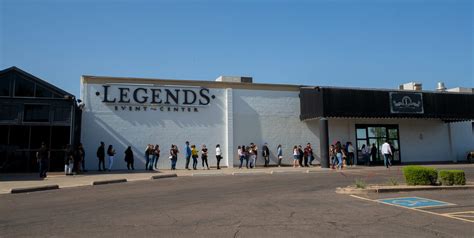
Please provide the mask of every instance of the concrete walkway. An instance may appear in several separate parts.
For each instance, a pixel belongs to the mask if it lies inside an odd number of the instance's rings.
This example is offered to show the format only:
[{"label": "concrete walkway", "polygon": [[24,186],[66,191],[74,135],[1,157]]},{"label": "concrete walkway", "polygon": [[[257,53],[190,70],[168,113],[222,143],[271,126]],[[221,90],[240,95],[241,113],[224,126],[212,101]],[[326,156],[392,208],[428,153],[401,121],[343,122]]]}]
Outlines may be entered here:
[{"label": "concrete walkway", "polygon": [[[103,184],[117,182],[126,182],[155,179],[173,176],[220,176],[231,175],[236,176],[257,175],[274,174],[297,173],[321,173],[340,172],[377,171],[388,171],[382,166],[373,167],[359,166],[350,167],[343,170],[335,170],[322,168],[318,167],[295,168],[291,167],[270,167],[268,168],[260,167],[253,169],[226,168],[219,170],[215,169],[207,170],[200,169],[196,170],[166,170],[154,171],[136,170],[130,172],[126,170],[107,172],[90,171],[79,175],[67,176],[60,172],[49,172],[47,179],[39,179],[37,173],[19,174],[0,174],[0,194],[5,194],[10,193],[15,189],[20,189],[35,188],[49,186],[57,186],[59,188],[65,188]],[[474,168],[474,164],[452,164],[450,165],[428,165],[437,168],[459,168],[465,167]],[[402,166],[394,166],[390,170],[401,170]]]}]

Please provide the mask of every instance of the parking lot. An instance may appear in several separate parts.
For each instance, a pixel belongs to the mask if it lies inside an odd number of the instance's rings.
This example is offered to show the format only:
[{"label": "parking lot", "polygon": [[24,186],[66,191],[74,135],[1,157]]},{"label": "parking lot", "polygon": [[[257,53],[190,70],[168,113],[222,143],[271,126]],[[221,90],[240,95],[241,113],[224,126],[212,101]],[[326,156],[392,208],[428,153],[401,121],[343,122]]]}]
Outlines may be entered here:
[{"label": "parking lot", "polygon": [[[370,237],[474,237],[474,227],[469,216],[474,209],[474,192],[470,190],[419,192],[358,196],[336,194],[334,188],[353,184],[356,178],[364,178],[369,183],[386,183],[388,177],[400,178],[401,172],[395,168],[391,170],[330,171],[314,173],[297,173],[249,174],[237,176],[192,176],[162,179],[155,181],[138,181],[121,184],[70,188],[60,190],[21,194],[5,194],[0,196],[0,237],[36,236],[101,237],[134,236],[187,237]],[[416,197],[444,202],[448,205],[419,208],[406,208],[401,206],[382,203],[380,199],[401,198]],[[406,204],[417,204],[412,201]]]}]

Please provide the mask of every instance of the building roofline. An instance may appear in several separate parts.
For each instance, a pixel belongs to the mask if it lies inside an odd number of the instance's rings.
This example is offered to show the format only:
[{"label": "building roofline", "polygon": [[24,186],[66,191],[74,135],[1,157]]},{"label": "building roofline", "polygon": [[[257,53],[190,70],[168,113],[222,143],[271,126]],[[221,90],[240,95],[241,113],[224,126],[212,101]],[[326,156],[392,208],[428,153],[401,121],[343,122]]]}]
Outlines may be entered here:
[{"label": "building roofline", "polygon": [[301,87],[306,88],[329,88],[338,89],[361,90],[378,91],[401,92],[426,93],[460,94],[469,94],[471,93],[459,92],[450,92],[448,91],[440,92],[433,90],[422,90],[418,91],[412,90],[390,89],[386,88],[374,88],[352,87],[328,86],[310,86],[306,85],[284,84],[255,83],[233,82],[212,81],[200,80],[165,79],[151,78],[121,77],[103,76],[82,75],[81,82],[89,83],[87,82],[96,83],[142,83],[184,85],[200,86],[212,88],[228,88],[243,89],[266,90],[293,91],[298,91]]},{"label": "building roofline", "polygon": [[264,90],[287,91],[298,91],[302,85],[277,84],[257,83],[233,82],[212,81],[198,80],[165,79],[140,78],[128,77],[121,77],[99,76],[83,75],[81,78],[81,83],[133,83],[154,84],[161,85],[159,84],[174,85],[182,85],[199,86],[211,88],[224,88],[243,89]]},{"label": "building roofline", "polygon": [[56,86],[25,71],[15,66],[13,66],[8,68],[7,68],[0,71],[0,75],[1,74],[7,73],[11,71],[17,72],[25,76],[34,80],[43,86],[52,90],[59,94],[61,94],[65,96],[70,96],[75,97],[74,95],[64,90],[59,88]]}]

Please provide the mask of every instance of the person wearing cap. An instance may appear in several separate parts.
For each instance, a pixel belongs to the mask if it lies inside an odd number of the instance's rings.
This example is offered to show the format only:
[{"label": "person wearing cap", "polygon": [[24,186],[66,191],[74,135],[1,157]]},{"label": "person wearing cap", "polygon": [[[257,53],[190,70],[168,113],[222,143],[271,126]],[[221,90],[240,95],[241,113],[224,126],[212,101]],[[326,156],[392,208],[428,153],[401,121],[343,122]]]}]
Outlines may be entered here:
[{"label": "person wearing cap", "polygon": [[36,152],[37,161],[39,165],[39,177],[42,178],[46,178],[47,176],[47,172],[49,168],[49,164],[50,152],[49,150],[44,142],[42,142],[41,147],[37,153]]}]

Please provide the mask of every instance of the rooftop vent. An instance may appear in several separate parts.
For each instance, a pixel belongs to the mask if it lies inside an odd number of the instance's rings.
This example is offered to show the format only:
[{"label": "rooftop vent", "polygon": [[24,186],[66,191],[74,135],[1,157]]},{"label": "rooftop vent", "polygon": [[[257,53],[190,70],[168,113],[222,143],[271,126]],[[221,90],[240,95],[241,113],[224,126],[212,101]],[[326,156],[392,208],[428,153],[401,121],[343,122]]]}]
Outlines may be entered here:
[{"label": "rooftop vent", "polygon": [[447,87],[446,89],[444,82],[439,82],[438,81],[436,90],[440,92],[442,92],[446,91]]},{"label": "rooftop vent", "polygon": [[404,90],[421,91],[422,89],[422,84],[420,83],[415,82],[411,82],[409,83],[401,84],[399,87],[400,90]]},{"label": "rooftop vent", "polygon": [[232,76],[220,76],[214,81],[223,82],[227,82],[244,83],[252,83],[253,81],[252,77],[233,76]]}]

